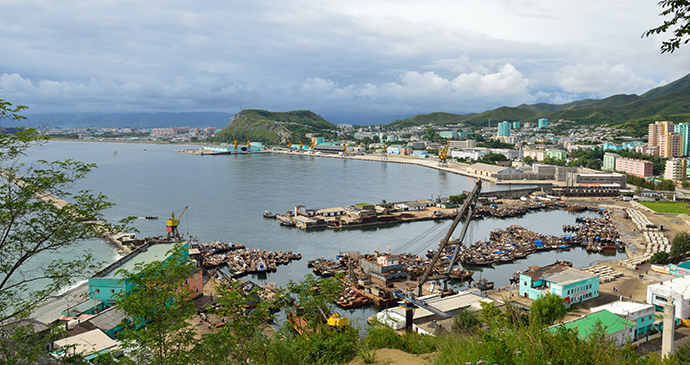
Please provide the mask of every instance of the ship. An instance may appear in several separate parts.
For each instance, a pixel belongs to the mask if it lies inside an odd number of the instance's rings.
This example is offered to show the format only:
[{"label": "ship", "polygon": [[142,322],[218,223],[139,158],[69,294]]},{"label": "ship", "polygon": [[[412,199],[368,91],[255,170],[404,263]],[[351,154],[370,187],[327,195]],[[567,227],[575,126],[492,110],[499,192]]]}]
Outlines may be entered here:
[{"label": "ship", "polygon": [[482,291],[491,290],[494,288],[494,283],[493,281],[489,282],[488,280],[484,278],[485,279],[481,279],[475,283],[475,287],[480,290]]}]

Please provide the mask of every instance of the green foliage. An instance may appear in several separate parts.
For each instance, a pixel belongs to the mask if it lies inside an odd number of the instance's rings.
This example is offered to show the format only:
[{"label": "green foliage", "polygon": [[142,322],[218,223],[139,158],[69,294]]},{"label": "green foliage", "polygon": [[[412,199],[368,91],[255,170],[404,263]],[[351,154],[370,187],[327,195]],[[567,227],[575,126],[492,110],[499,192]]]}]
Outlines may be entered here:
[{"label": "green foliage", "polygon": [[530,307],[530,324],[538,323],[546,325],[550,325],[564,318],[567,312],[562,299],[557,294],[549,293],[534,301]]},{"label": "green foliage", "polygon": [[413,354],[422,354],[432,352],[436,350],[436,339],[430,336],[413,333],[398,334],[395,330],[375,320],[374,320],[371,327],[368,331],[367,341],[369,348],[378,349],[383,348],[396,349]]},{"label": "green foliage", "polygon": [[487,154],[482,157],[479,162],[496,165],[498,161],[508,161],[508,159],[505,155],[498,153],[496,153],[492,152]]},{"label": "green foliage", "polygon": [[458,313],[453,316],[453,321],[452,328],[454,332],[465,333],[472,333],[478,330],[481,323],[478,315],[476,311],[471,311],[467,308],[461,308]]},{"label": "green foliage", "polygon": [[523,162],[531,166],[532,166],[535,161],[532,157],[528,156],[527,156],[523,158],[522,161]]},{"label": "green foliage", "polygon": [[481,306],[480,313],[482,321],[490,326],[499,325],[503,325],[505,317],[503,312],[495,306],[494,302],[481,302],[480,305]]},{"label": "green foliage", "polygon": [[676,234],[673,240],[670,254],[671,258],[681,258],[685,256],[690,250],[690,237],[686,231],[681,231]]},{"label": "green foliage", "polygon": [[587,364],[608,365],[631,364],[659,364],[658,359],[641,357],[637,355],[628,347],[618,348],[607,339],[605,331],[599,329],[586,339],[579,338],[577,332],[563,329],[553,331],[545,330],[540,326],[517,326],[513,328],[492,327],[486,331],[477,333],[473,335],[452,335],[438,338],[438,349],[435,363],[453,365],[473,364],[530,365],[565,364]]},{"label": "green foliage", "polygon": [[566,160],[564,159],[556,159],[552,157],[545,157],[542,161],[543,164],[561,166],[566,166]]},{"label": "green foliage", "polygon": [[264,364],[283,364],[290,365],[313,364],[333,364],[344,363],[353,359],[359,348],[359,337],[356,329],[349,327],[339,330],[333,329],[323,325],[307,336],[300,336],[293,333],[282,331],[262,342],[258,343],[250,357],[244,359],[251,359],[251,363]]},{"label": "green foliage", "polygon": [[210,143],[233,143],[236,138],[240,145],[246,145],[246,139],[276,145],[287,142],[288,138],[294,144],[298,144],[302,140],[306,140],[305,135],[309,133],[317,133],[326,138],[335,138],[335,131],[336,127],[311,111],[303,110],[284,112],[271,112],[264,110],[250,110],[242,111],[232,117],[227,127],[210,139]]},{"label": "green foliage", "polygon": [[458,195],[453,195],[448,197],[449,201],[455,204],[461,204],[464,202],[468,195],[467,193],[463,193]]},{"label": "green foliage", "polygon": [[455,114],[438,112],[438,113],[423,114],[400,120],[395,121],[386,125],[386,127],[396,129],[401,129],[409,127],[431,124],[440,126],[442,125],[462,123],[469,116],[465,115],[459,115]]},{"label": "green foliage", "polygon": [[655,264],[659,264],[663,265],[667,263],[669,258],[670,258],[670,254],[667,252],[663,251],[659,251],[655,253],[654,253],[650,259],[650,263]]},{"label": "green foliage", "polygon": [[[164,262],[154,261],[146,264],[138,263],[132,272],[121,270],[119,272],[125,282],[132,286],[129,290],[116,294],[118,306],[133,321],[132,326],[121,333],[122,346],[127,349],[130,357],[123,361],[133,363],[178,364],[190,363],[191,357],[190,349],[195,345],[195,328],[187,325],[186,321],[196,314],[196,308],[190,299],[191,291],[185,284],[186,279],[200,271],[192,261],[182,255],[182,247],[178,244],[167,254],[171,255]],[[142,325],[146,329],[137,329]]]},{"label": "green foliage", "polygon": [[[0,257],[0,324],[26,317],[42,301],[56,295],[58,291],[75,283],[78,279],[87,277],[98,269],[99,265],[88,252],[80,256],[67,259],[53,259],[52,254],[66,251],[76,246],[81,240],[97,237],[94,227],[83,223],[84,220],[103,221],[102,230],[122,230],[124,225],[116,226],[108,224],[102,213],[114,204],[108,202],[105,196],[87,191],[74,192],[73,187],[77,181],[85,178],[95,165],[71,160],[59,161],[38,161],[29,166],[20,162],[28,149],[42,146],[48,140],[33,129],[23,129],[12,135],[0,134],[0,183],[2,192],[0,196],[0,226],[3,233],[0,237],[0,247],[3,253]],[[27,107],[15,105],[0,99],[0,120],[7,119],[19,121],[25,118],[17,114]],[[51,193],[71,203],[60,208],[38,197],[46,193]],[[42,289],[33,289],[32,284],[41,283]],[[42,265],[26,265],[32,262],[45,261]]]},{"label": "green foliage", "polygon": [[358,355],[359,359],[366,364],[370,364],[375,362],[376,358],[376,351],[372,350],[367,347],[366,347],[359,350]]},{"label": "green foliage", "polygon": [[673,36],[668,40],[662,42],[661,53],[671,53],[680,48],[681,44],[687,44],[690,40],[690,3],[686,0],[663,0],[658,3],[664,10],[659,14],[664,17],[671,15],[670,19],[667,18],[659,27],[653,28],[643,33],[644,38],[651,35],[665,33],[672,29]]}]

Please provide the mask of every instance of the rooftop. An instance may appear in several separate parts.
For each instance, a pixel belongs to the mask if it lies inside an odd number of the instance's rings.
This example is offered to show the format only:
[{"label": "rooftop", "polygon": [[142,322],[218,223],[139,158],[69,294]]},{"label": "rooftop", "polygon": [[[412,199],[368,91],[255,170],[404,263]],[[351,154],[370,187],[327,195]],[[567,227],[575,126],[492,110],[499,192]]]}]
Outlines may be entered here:
[{"label": "rooftop", "polygon": [[175,245],[174,243],[158,243],[154,244],[150,244],[147,249],[138,251],[124,258],[120,265],[116,265],[110,270],[103,275],[104,277],[123,278],[119,272],[120,268],[130,272],[134,271],[134,267],[138,264],[145,264],[154,261],[164,261],[169,255],[166,253],[171,250]]},{"label": "rooftop", "polygon": [[113,340],[100,330],[96,329],[91,331],[80,334],[70,337],[55,341],[54,345],[58,348],[63,348],[69,346],[74,346],[70,351],[81,354],[88,354],[108,349],[113,348],[119,345],[118,341]]},{"label": "rooftop", "polygon": [[596,307],[590,309],[591,312],[596,312],[606,310],[612,313],[616,314],[620,316],[626,316],[632,313],[638,312],[647,309],[654,308],[654,306],[650,304],[620,301],[616,301],[608,304]]},{"label": "rooftop", "polygon": [[567,268],[560,272],[554,273],[545,277],[549,282],[557,284],[562,286],[588,279],[595,278],[599,276],[576,269]]},{"label": "rooftop", "polygon": [[568,329],[574,329],[578,331],[581,338],[587,337],[596,327],[599,322],[605,329],[608,334],[615,333],[625,329],[626,328],[634,328],[636,324],[606,310],[601,310],[601,311],[589,314],[569,322],[551,327],[553,329],[562,326]]}]

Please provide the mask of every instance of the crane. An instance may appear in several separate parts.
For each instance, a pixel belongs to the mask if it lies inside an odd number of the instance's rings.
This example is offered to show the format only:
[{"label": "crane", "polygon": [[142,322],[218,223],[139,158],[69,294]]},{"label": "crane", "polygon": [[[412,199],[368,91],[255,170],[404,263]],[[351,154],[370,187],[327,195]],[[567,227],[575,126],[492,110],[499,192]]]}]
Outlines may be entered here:
[{"label": "crane", "polygon": [[187,209],[188,207],[187,205],[177,219],[175,217],[174,212],[172,212],[171,219],[166,220],[166,224],[167,238],[168,240],[173,239],[181,240],[182,239],[178,231],[179,221]]},{"label": "crane", "polygon": [[383,147],[382,152],[382,160],[386,160],[388,159],[387,148],[391,145],[392,141],[388,141],[386,145]]},{"label": "crane", "polygon": [[251,143],[247,132],[246,136],[247,140],[247,151],[251,150],[250,149],[250,143]]},{"label": "crane", "polygon": [[[436,279],[443,279],[443,291],[447,290],[447,285],[448,277],[456,261],[463,241],[471,220],[474,208],[476,206],[481,188],[481,178],[476,183],[475,187],[465,200],[446,235],[440,244],[438,249],[423,275],[419,278],[419,283],[416,289],[416,295],[421,295],[422,290],[422,286],[427,280],[433,271],[436,264],[443,253],[444,249],[448,246],[456,246],[452,258],[444,274]],[[462,218],[465,217],[465,221],[459,239],[450,242],[451,236]]]},{"label": "crane", "polygon": [[303,140],[301,140],[299,144],[299,149],[302,150],[304,145],[303,142]]},{"label": "crane", "polygon": [[425,309],[439,316],[444,319],[452,317],[452,314],[444,311],[429,304],[425,300],[417,298],[417,296],[412,293],[401,291],[397,289],[393,289],[392,294],[403,302],[399,305],[405,310],[405,327],[407,332],[411,332],[413,320],[414,309],[419,308]]},{"label": "crane", "polygon": [[439,163],[438,165],[442,167],[447,167],[448,165],[447,159],[448,155],[449,146],[450,138],[448,138],[444,147],[444,148],[439,151],[438,155],[439,159]]},{"label": "crane", "polygon": [[234,140],[233,144],[235,149],[235,151],[237,151],[238,143],[237,138],[236,140],[235,135],[233,131],[233,142]]}]

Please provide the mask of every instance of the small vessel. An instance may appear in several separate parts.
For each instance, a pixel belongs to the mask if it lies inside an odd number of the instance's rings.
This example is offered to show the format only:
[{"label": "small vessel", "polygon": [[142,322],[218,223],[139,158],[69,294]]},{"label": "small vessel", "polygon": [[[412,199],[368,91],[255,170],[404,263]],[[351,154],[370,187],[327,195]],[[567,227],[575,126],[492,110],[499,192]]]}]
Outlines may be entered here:
[{"label": "small vessel", "polygon": [[266,218],[275,219],[276,217],[276,215],[271,213],[270,211],[266,211],[263,213],[263,217]]},{"label": "small vessel", "polygon": [[157,220],[158,218],[158,216],[146,216],[145,219],[152,220]]},{"label": "small vessel", "polygon": [[489,282],[487,279],[483,278],[485,279],[481,279],[475,283],[475,287],[480,290],[483,291],[488,290],[492,290],[494,287],[494,282]]}]

